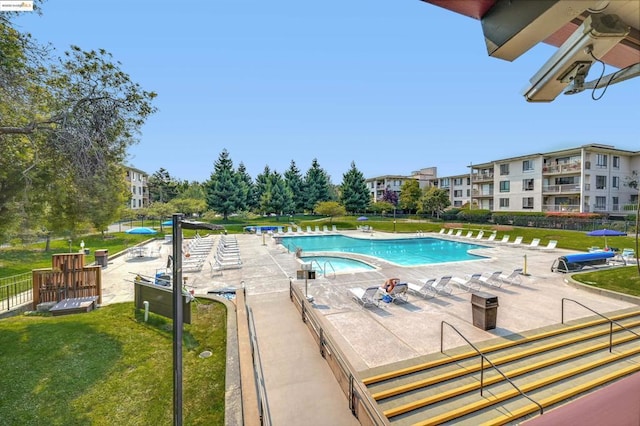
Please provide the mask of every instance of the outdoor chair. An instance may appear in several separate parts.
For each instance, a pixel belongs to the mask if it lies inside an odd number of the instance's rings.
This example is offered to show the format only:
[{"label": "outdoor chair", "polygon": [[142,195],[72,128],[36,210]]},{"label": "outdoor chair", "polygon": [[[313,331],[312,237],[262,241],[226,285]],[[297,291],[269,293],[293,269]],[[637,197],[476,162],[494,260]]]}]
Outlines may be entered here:
[{"label": "outdoor chair", "polygon": [[535,249],[539,247],[540,239],[538,238],[534,238],[529,245],[524,246],[525,248],[534,249]]},{"label": "outdoor chair", "polygon": [[402,302],[407,302],[408,298],[408,283],[397,283],[391,291],[391,292],[387,293],[391,298],[393,302],[401,301]]},{"label": "outdoor chair", "polygon": [[431,279],[428,279],[424,281],[422,285],[420,285],[413,283],[407,283],[408,290],[414,294],[423,298],[433,298],[438,294],[434,288],[434,284],[436,281],[435,277]]},{"label": "outdoor chair", "polygon": [[517,236],[513,242],[507,243],[508,246],[521,246],[523,239],[523,237],[521,236]]},{"label": "outdoor chair", "polygon": [[455,278],[453,279],[456,283],[458,287],[466,291],[471,292],[478,291],[481,289],[482,283],[481,279],[482,275],[481,273],[477,273],[466,277],[465,279],[459,278]]},{"label": "outdoor chair", "polygon": [[498,278],[504,283],[514,285],[519,285],[523,282],[521,277],[523,270],[522,268],[516,268],[508,275],[500,275]]},{"label": "outdoor chair", "polygon": [[487,276],[487,277],[480,275],[479,280],[483,283],[491,286],[500,287],[503,283],[503,282],[500,278],[501,274],[502,276],[502,271],[496,271]]},{"label": "outdoor chair", "polygon": [[357,287],[353,288],[349,288],[349,291],[357,302],[361,303],[363,307],[367,307],[372,305],[379,306],[379,301],[378,297],[379,291],[379,286],[375,286],[364,289]]},{"label": "outdoor chair", "polygon": [[482,240],[484,235],[484,231],[480,230],[482,231],[479,231],[479,232],[475,238],[477,240]]}]

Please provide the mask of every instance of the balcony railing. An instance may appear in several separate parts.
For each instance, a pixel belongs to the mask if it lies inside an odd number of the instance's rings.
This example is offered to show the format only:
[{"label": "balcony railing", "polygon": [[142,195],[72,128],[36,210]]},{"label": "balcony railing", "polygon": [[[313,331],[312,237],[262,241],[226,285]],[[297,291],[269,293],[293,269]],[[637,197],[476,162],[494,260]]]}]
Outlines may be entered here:
[{"label": "balcony railing", "polygon": [[580,212],[580,206],[579,204],[577,205],[543,205],[542,207],[542,211],[545,212]]},{"label": "balcony railing", "polygon": [[543,186],[543,193],[580,193],[580,184],[565,184],[563,185],[551,185]]},{"label": "balcony railing", "polygon": [[493,190],[485,191],[473,190],[472,193],[474,197],[491,197],[494,195],[494,191]]},{"label": "balcony railing", "polygon": [[494,177],[494,173],[480,173],[476,174],[473,174],[472,177],[473,182],[486,181],[493,181]]},{"label": "balcony railing", "polygon": [[580,171],[582,167],[582,163],[578,161],[579,162],[565,163],[548,163],[543,166],[543,174],[551,174],[572,173],[576,173]]}]

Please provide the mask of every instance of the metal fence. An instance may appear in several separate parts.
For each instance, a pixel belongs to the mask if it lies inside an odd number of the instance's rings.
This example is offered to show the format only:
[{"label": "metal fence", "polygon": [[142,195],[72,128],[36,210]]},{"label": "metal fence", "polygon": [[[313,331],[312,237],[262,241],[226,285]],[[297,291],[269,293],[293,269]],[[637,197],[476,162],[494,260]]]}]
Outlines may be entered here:
[{"label": "metal fence", "polygon": [[29,272],[9,277],[0,278],[0,312],[5,311],[9,311],[23,305],[33,301],[33,294],[32,273]]}]

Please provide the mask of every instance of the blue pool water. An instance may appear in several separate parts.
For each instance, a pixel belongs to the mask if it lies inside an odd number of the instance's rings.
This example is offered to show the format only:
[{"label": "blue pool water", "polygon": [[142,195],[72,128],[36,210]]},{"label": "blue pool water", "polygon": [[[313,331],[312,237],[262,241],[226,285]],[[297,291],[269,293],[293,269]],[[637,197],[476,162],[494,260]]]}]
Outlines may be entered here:
[{"label": "blue pool water", "polygon": [[356,238],[339,235],[327,235],[323,236],[304,236],[282,237],[282,244],[292,252],[301,247],[303,256],[305,252],[324,251],[330,251],[348,253],[355,253],[372,256],[403,266],[412,266],[435,263],[452,262],[481,259],[483,257],[467,253],[471,249],[481,248],[485,246],[457,241],[442,240],[435,238],[387,239],[389,240]]},{"label": "blue pool water", "polygon": [[312,268],[322,274],[327,273],[326,274],[348,272],[361,272],[375,269],[374,267],[358,260],[338,257],[330,256],[304,256],[300,258],[305,262],[309,262],[312,264]]}]

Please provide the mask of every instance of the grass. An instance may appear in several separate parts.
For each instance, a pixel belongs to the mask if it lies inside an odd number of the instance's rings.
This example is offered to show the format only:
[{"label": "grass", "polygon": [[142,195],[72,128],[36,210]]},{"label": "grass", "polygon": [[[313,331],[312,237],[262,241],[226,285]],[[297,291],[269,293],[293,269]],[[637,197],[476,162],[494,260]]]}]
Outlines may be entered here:
[{"label": "grass", "polygon": [[[18,316],[0,321],[0,365],[4,366],[0,379],[0,410],[3,424],[54,425],[151,425],[172,423],[173,407],[172,320],[152,314],[146,324],[141,313],[135,311],[133,303],[123,303],[103,307],[89,313],[58,317],[44,316]],[[183,364],[183,411],[185,424],[224,425],[225,368],[226,358],[226,307],[218,302],[202,301],[192,305],[192,325],[185,324]],[[214,352],[210,358],[200,358],[199,354],[206,349]]]},{"label": "grass", "polygon": [[636,266],[627,266],[625,267],[615,268],[598,271],[575,274],[571,277],[577,281],[591,286],[621,293],[640,297],[640,277]]}]

